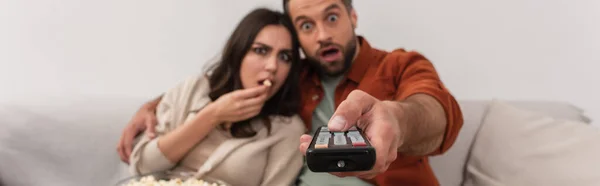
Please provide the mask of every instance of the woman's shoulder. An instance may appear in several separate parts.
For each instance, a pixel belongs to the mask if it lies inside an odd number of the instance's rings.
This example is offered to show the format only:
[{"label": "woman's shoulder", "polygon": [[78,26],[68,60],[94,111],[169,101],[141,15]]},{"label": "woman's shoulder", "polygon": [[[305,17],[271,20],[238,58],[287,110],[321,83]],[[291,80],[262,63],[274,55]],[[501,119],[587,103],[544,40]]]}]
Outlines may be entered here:
[{"label": "woman's shoulder", "polygon": [[182,81],[181,81],[175,86],[171,88],[168,92],[188,92],[207,91],[210,89],[209,82],[208,78],[204,75],[197,75],[199,74],[195,75],[189,76]]},{"label": "woman's shoulder", "polygon": [[204,75],[197,74],[195,75],[189,76],[168,90],[165,94],[166,99],[172,101],[182,101],[178,98],[190,97],[194,96],[195,97],[199,96],[200,97],[207,97],[210,90],[210,86],[208,78]]}]

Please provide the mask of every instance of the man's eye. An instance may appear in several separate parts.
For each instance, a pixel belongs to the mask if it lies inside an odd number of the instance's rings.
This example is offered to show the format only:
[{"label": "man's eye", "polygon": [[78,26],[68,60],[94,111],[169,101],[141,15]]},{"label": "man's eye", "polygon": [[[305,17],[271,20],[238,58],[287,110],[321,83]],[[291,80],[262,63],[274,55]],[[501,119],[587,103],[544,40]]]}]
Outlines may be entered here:
[{"label": "man's eye", "polygon": [[255,53],[263,55],[267,53],[266,49],[261,47],[256,47],[258,48],[254,48],[254,51]]},{"label": "man's eye", "polygon": [[313,25],[310,23],[304,23],[301,25],[301,29],[304,30],[309,30],[313,28]]},{"label": "man's eye", "polygon": [[337,15],[331,15],[327,17],[327,20],[331,22],[333,22],[337,21],[338,17]]}]

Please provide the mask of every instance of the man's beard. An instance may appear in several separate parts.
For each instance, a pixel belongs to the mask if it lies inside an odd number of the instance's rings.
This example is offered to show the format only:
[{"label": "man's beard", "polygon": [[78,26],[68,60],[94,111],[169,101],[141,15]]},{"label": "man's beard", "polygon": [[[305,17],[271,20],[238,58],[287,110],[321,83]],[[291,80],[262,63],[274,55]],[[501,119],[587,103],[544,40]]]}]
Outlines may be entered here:
[{"label": "man's beard", "polygon": [[[322,62],[315,58],[307,55],[307,59],[310,66],[317,71],[318,74],[332,77],[336,77],[341,75],[347,72],[350,68],[354,59],[354,55],[356,54],[357,46],[357,40],[356,36],[353,36],[351,40],[343,47],[341,52],[343,53],[343,64],[342,68],[336,71],[329,71],[327,67],[327,65],[323,64],[327,62]],[[338,63],[341,61],[336,61],[332,63]],[[319,57],[319,54],[314,55]]]}]

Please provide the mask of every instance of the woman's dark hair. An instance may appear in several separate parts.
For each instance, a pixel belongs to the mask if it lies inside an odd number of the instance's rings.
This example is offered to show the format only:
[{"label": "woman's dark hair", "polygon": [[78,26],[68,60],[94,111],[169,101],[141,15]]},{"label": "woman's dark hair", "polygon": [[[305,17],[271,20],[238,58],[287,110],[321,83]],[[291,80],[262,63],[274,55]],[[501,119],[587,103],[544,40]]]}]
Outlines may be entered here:
[{"label": "woman's dark hair", "polygon": [[291,68],[287,77],[284,83],[277,93],[267,101],[258,115],[250,119],[234,123],[231,127],[231,134],[235,137],[249,137],[253,136],[257,133],[250,124],[250,120],[258,118],[263,120],[268,130],[270,131],[271,125],[268,117],[272,115],[291,116],[297,113],[299,109],[300,99],[298,84],[299,80],[300,66],[299,45],[293,25],[287,16],[282,13],[263,8],[258,8],[246,15],[237,26],[229,38],[224,48],[220,60],[213,66],[210,74],[208,77],[211,89],[209,95],[212,100],[216,100],[221,96],[236,90],[243,89],[243,87],[240,76],[241,63],[246,55],[250,50],[257,36],[262,29],[270,25],[280,25],[285,27],[291,35],[292,45],[292,59]]}]

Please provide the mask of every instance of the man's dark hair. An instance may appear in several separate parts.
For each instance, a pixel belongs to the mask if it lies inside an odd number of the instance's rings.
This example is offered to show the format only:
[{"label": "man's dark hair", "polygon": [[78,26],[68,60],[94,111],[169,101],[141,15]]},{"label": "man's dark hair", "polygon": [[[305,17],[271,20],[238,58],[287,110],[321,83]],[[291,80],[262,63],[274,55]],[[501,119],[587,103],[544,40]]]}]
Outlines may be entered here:
[{"label": "man's dark hair", "polygon": [[[341,0],[345,6],[348,12],[353,9],[352,2],[354,0]],[[283,8],[286,15],[289,15],[289,9],[288,5],[290,0],[283,0]]]},{"label": "man's dark hair", "polygon": [[209,96],[213,101],[230,92],[244,88],[241,81],[240,72],[243,59],[250,49],[260,31],[265,27],[271,25],[280,25],[285,27],[291,34],[292,46],[291,68],[287,77],[281,88],[267,101],[258,115],[252,118],[246,120],[233,123],[231,127],[231,134],[235,137],[250,137],[255,135],[257,131],[254,130],[250,123],[251,119],[261,119],[265,121],[265,125],[269,131],[271,127],[269,117],[273,115],[287,116],[291,116],[299,112],[300,100],[300,90],[298,86],[300,69],[299,43],[295,34],[293,26],[288,17],[282,13],[263,8],[259,8],[252,11],[239,23],[229,38],[223,50],[222,56],[219,60],[211,69],[212,73],[209,75],[210,89]]}]

